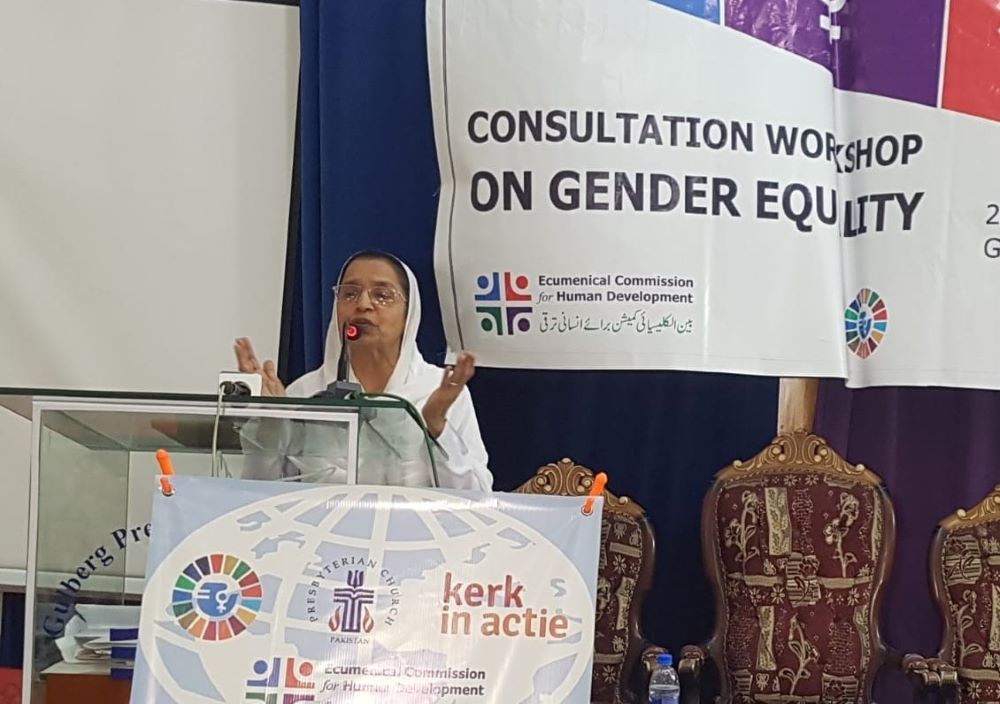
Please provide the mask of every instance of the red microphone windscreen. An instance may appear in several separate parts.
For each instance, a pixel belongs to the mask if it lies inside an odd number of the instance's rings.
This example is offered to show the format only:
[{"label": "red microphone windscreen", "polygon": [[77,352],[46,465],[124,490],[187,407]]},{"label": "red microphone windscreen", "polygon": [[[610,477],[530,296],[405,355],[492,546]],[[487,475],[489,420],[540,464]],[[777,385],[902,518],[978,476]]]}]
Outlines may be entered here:
[{"label": "red microphone windscreen", "polygon": [[360,336],[360,330],[357,326],[349,324],[345,329],[345,339],[349,341],[353,341],[357,340]]}]

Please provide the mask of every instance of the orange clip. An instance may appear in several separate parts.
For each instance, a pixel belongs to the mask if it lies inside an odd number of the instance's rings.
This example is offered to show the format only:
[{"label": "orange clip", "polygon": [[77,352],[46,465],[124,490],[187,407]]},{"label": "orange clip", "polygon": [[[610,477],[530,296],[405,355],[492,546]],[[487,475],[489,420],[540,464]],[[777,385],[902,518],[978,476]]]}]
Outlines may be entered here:
[{"label": "orange clip", "polygon": [[597,497],[602,494],[607,482],[607,475],[601,471],[595,476],[593,485],[582,509],[583,514],[588,516],[592,514],[593,510],[593,505]]},{"label": "orange clip", "polygon": [[163,495],[168,496],[173,495],[174,490],[170,481],[169,477],[175,474],[170,455],[165,449],[159,449],[156,454],[156,458],[160,466],[161,472],[163,476],[160,477],[160,484]]}]

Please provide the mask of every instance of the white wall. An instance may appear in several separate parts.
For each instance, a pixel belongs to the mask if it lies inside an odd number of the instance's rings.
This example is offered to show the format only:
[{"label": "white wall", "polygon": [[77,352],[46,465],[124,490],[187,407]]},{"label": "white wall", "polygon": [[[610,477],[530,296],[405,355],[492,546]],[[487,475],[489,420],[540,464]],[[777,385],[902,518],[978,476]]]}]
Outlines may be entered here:
[{"label": "white wall", "polygon": [[[251,335],[262,355],[275,356],[278,345],[298,69],[298,12],[295,8],[222,0],[32,0],[5,3],[0,28],[0,386],[211,392],[217,370],[233,368],[231,345],[236,335]],[[0,517],[0,568],[22,567],[25,560],[28,477],[28,424],[0,409]]]}]

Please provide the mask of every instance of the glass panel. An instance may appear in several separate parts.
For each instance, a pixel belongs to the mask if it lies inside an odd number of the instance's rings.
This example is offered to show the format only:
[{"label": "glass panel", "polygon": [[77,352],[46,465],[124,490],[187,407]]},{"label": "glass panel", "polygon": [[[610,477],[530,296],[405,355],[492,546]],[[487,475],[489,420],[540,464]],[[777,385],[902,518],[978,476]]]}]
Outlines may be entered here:
[{"label": "glass panel", "polygon": [[[125,575],[127,542],[119,540],[126,525],[126,499],[128,495],[128,453],[121,449],[91,449],[65,438],[48,424],[59,414],[42,413],[40,429],[38,531],[36,553],[36,588],[34,610],[35,635],[32,674],[36,683],[29,702],[44,702],[45,683],[49,676],[71,672],[98,672],[106,675],[110,673],[110,663],[85,662],[93,650],[80,648],[77,637],[96,625],[82,621],[102,605],[123,605],[126,600]],[[104,647],[107,635],[92,640],[95,648]]]},{"label": "glass panel", "polygon": [[[351,439],[349,427],[307,420],[253,419],[241,425],[239,431],[243,452],[243,474],[232,475],[252,479],[277,479],[308,482],[344,483],[348,481],[348,450]],[[435,470],[445,459],[445,455],[438,445],[429,439],[421,426],[400,408],[369,408],[359,411],[357,428],[358,464],[356,483],[365,484],[412,486],[437,486]]]},{"label": "glass panel", "polygon": [[237,478],[334,483],[347,483],[352,442],[356,452],[356,434],[352,437],[348,422],[358,423],[357,414],[338,414],[345,419],[337,424],[315,420],[268,418],[257,418],[231,424],[238,437],[239,443],[233,453],[233,466],[226,475]]},{"label": "glass panel", "polygon": [[409,486],[439,486],[436,471],[442,464],[446,456],[439,446],[408,416],[393,409],[373,409],[363,414],[363,422],[359,429],[359,455],[358,484]]},{"label": "glass panel", "polygon": [[[117,449],[122,447],[138,451],[153,451],[162,447],[172,452],[201,451],[211,446],[218,398],[210,395],[140,394],[119,392],[46,390],[0,388],[0,406],[30,419],[33,401],[76,408],[64,416],[50,420],[51,426],[61,434],[91,448]],[[426,439],[419,412],[404,400],[378,395],[363,395],[349,400],[257,397],[249,398],[226,398],[222,404],[222,417],[246,418],[258,415],[275,414],[291,417],[321,413],[351,413],[373,422],[375,432],[369,438],[377,445],[401,445],[397,452],[404,456],[415,451]],[[240,448],[242,440],[239,428],[232,423],[219,425],[218,444],[221,450]],[[145,411],[142,415],[134,416],[133,404],[142,406]],[[88,404],[85,410],[76,404]],[[310,447],[320,447],[311,440]]]},{"label": "glass panel", "polygon": [[[0,407],[5,407],[23,416],[30,418],[32,401],[53,398],[73,400],[124,401],[135,403],[153,403],[157,405],[175,404],[185,406],[192,404],[209,403],[214,407],[217,397],[213,394],[189,394],[92,390],[0,387]],[[377,394],[359,394],[351,399],[338,399],[316,396],[306,398],[284,397],[225,397],[226,404],[233,402],[260,407],[274,407],[307,406],[312,408],[337,406],[342,407],[404,407],[407,403],[394,397]]]}]

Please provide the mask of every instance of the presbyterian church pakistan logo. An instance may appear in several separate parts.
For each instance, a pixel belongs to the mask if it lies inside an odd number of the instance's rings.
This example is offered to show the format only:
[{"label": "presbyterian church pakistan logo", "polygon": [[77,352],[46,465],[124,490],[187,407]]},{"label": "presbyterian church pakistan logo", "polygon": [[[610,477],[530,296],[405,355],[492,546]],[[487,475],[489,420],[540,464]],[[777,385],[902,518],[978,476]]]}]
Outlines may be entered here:
[{"label": "presbyterian church pakistan logo", "polygon": [[477,278],[477,287],[480,292],[475,295],[476,311],[480,316],[480,326],[486,332],[494,332],[500,336],[528,332],[531,327],[531,294],[527,291],[528,279],[525,275],[514,275],[510,272],[493,272],[488,275],[482,275]]},{"label": "presbyterian church pakistan logo", "polygon": [[884,300],[874,291],[864,287],[850,303],[845,311],[845,328],[847,345],[852,352],[862,359],[866,359],[872,355],[883,341],[888,327],[888,311]]},{"label": "presbyterian church pakistan logo", "polygon": [[351,556],[336,559],[317,570],[306,591],[306,609],[310,622],[325,622],[332,634],[332,642],[367,642],[367,636],[377,628],[392,627],[400,614],[401,592],[398,582],[390,570],[376,560],[366,557]]},{"label": "presbyterian church pakistan logo", "polygon": [[334,601],[336,609],[328,622],[331,631],[336,632],[350,633],[371,632],[374,627],[374,621],[369,607],[375,603],[375,597],[374,590],[364,588],[365,574],[364,570],[350,570],[347,577],[347,586],[334,589]]},{"label": "presbyterian church pakistan logo", "polygon": [[262,586],[256,573],[246,562],[232,555],[213,554],[199,558],[188,565],[176,579],[171,600],[171,610],[179,625],[197,639],[209,641],[224,641],[239,635],[255,620],[261,607],[262,595]]}]

